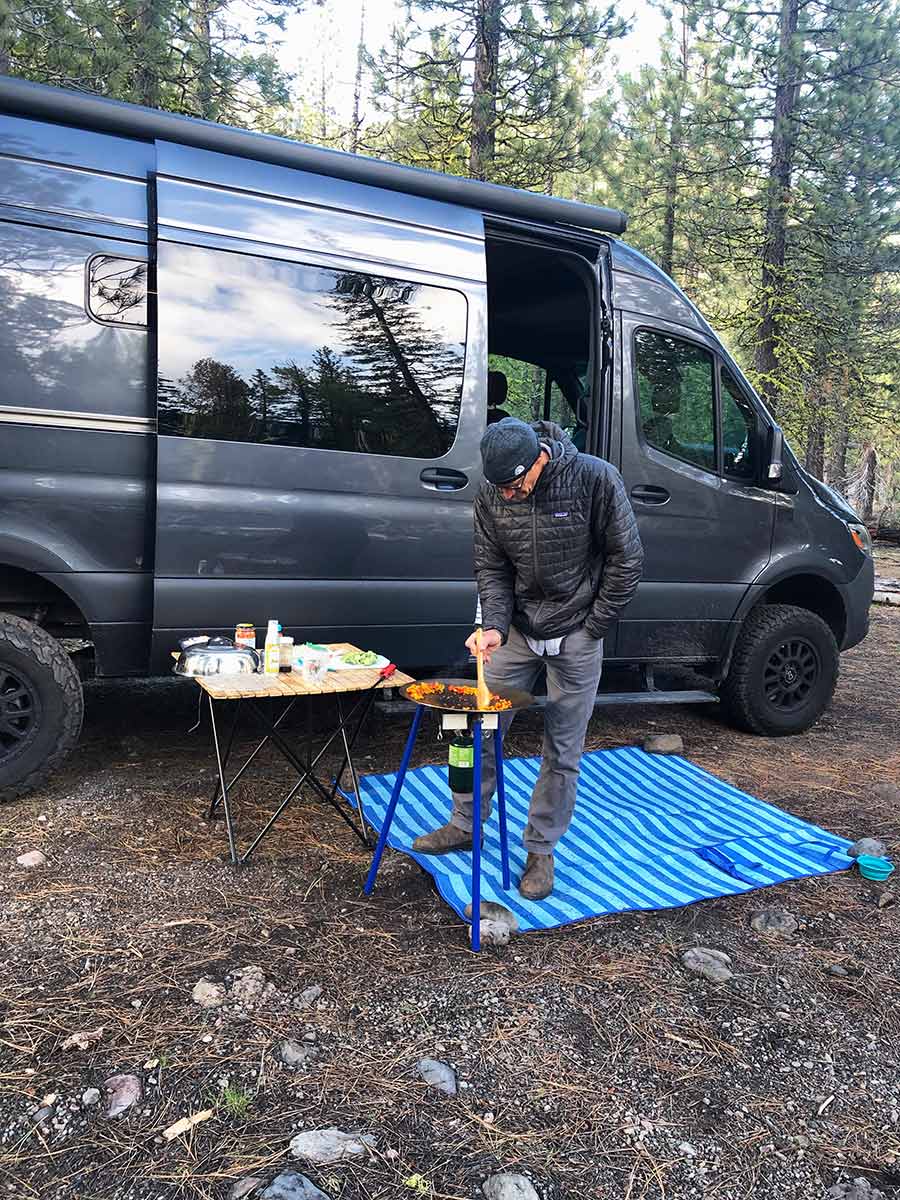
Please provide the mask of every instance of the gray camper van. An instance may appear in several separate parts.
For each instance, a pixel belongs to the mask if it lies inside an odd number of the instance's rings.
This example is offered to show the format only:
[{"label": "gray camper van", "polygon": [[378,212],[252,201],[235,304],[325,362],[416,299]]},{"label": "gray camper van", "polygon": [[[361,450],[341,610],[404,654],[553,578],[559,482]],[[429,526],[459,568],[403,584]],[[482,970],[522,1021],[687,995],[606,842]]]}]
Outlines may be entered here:
[{"label": "gray camper van", "polygon": [[865,637],[874,573],[867,531],[842,499],[804,472],[741,371],[696,308],[663,272],[620,240],[626,219],[613,210],[466,181],[6,78],[0,88],[0,798],[16,797],[57,765],[79,735],[82,707],[78,639],[92,647],[88,669],[102,677],[168,672],[170,650],[187,632],[222,631],[277,615],[289,634],[375,646],[410,668],[443,662],[456,654],[472,620],[471,502],[479,483],[479,440],[488,418],[488,363],[539,381],[539,415],[559,422],[581,448],[619,467],[638,517],[647,561],[638,595],[606,642],[607,662],[630,665],[648,700],[673,699],[653,690],[654,670],[677,663],[698,668],[737,725],[760,734],[796,733],[817,720],[833,693],[840,652]]}]

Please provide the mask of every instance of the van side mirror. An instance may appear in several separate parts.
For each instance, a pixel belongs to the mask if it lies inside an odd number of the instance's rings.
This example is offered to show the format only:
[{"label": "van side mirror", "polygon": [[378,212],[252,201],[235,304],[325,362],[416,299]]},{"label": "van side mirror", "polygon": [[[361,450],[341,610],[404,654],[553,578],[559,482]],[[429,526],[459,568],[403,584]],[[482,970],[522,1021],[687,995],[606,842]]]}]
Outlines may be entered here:
[{"label": "van side mirror", "polygon": [[776,425],[771,427],[769,439],[768,456],[768,463],[766,475],[767,482],[777,485],[783,478],[783,433],[780,427]]}]

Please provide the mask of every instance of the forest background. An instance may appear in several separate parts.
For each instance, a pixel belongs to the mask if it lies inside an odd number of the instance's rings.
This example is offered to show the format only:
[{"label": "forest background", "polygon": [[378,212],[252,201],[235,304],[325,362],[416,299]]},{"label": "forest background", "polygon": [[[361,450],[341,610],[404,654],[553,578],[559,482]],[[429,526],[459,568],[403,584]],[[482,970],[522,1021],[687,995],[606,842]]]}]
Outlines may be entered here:
[{"label": "forest background", "polygon": [[623,208],[629,215],[628,239],[670,273],[715,326],[779,420],[805,466],[847,497],[872,525],[900,528],[900,2],[887,0],[688,0],[680,4],[599,5],[581,0],[164,0],[0,0],[0,72],[416,165]]}]

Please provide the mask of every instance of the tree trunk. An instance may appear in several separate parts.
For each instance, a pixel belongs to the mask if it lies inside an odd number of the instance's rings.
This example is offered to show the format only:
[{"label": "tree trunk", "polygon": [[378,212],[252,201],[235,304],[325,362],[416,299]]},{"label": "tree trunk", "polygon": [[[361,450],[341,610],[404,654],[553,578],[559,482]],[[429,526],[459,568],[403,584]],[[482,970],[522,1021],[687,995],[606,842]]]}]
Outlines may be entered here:
[{"label": "tree trunk", "polygon": [[477,0],[476,33],[476,49],[473,84],[472,121],[469,168],[471,177],[481,180],[487,179],[494,161],[497,108],[498,68],[503,0]]},{"label": "tree trunk", "polygon": [[811,423],[807,432],[807,442],[805,458],[805,468],[818,479],[822,480],[824,471],[824,460],[825,438],[824,422],[821,416],[816,416]]},{"label": "tree trunk", "polygon": [[864,521],[868,522],[872,520],[875,502],[877,478],[877,456],[875,446],[871,443],[864,452],[863,465],[863,478],[861,491],[862,495],[862,511],[861,515]]},{"label": "tree trunk", "polygon": [[833,427],[832,434],[833,439],[827,472],[827,482],[841,494],[845,494],[847,486],[847,471],[846,466],[849,438],[849,428],[846,413],[841,410]]},{"label": "tree trunk", "polygon": [[786,236],[790,190],[794,163],[796,132],[794,117],[799,91],[799,70],[795,45],[800,0],[782,0],[780,19],[777,73],[771,141],[771,163],[766,205],[765,235],[761,276],[761,296],[755,361],[761,395],[770,407],[777,408],[778,395],[780,300],[786,255]]},{"label": "tree trunk", "polygon": [[213,91],[212,34],[212,0],[199,0],[196,33],[198,44],[199,69],[198,74],[198,107],[200,116],[211,120],[215,118]]},{"label": "tree trunk", "polygon": [[358,150],[361,121],[361,115],[360,111],[364,55],[365,51],[365,0],[361,4],[360,31],[357,54],[356,72],[355,76],[350,151],[355,154]]},{"label": "tree trunk", "polygon": [[688,79],[688,43],[686,11],[682,5],[681,63],[680,67],[681,87],[678,94],[670,125],[670,140],[664,203],[663,226],[663,238],[660,262],[662,269],[670,276],[674,276],[674,249],[678,195],[682,157],[683,109]]},{"label": "tree trunk", "polygon": [[160,87],[158,53],[156,41],[157,22],[159,17],[158,6],[159,0],[145,0],[138,8],[135,19],[136,55],[137,60],[135,75],[135,102],[155,109],[160,106]]}]

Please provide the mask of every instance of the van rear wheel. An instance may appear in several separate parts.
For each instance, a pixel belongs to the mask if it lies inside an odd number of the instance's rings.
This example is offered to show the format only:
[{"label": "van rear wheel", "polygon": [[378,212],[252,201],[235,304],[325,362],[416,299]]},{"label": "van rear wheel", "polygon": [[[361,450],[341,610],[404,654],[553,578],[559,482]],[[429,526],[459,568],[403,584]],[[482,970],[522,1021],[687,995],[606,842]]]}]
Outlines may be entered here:
[{"label": "van rear wheel", "polygon": [[0,613],[0,802],[13,800],[34,789],[59,766],[77,742],[83,720],[83,696],[80,678],[70,657],[56,639],[34,623],[8,613]]},{"label": "van rear wheel", "polygon": [[735,726],[748,732],[770,736],[782,736],[803,732],[817,721],[832,699],[838,675],[839,651],[833,632],[821,617],[805,609],[789,605],[762,605],[750,613],[738,637],[728,675],[721,687],[720,694],[726,715]]}]

